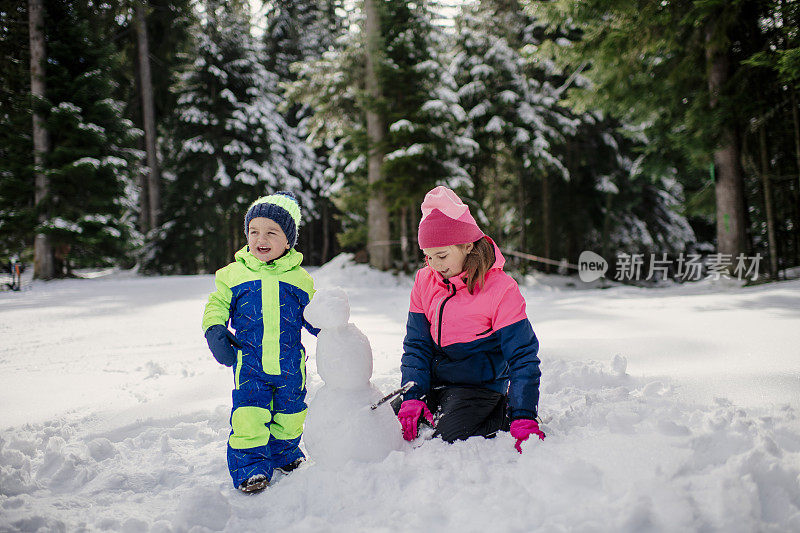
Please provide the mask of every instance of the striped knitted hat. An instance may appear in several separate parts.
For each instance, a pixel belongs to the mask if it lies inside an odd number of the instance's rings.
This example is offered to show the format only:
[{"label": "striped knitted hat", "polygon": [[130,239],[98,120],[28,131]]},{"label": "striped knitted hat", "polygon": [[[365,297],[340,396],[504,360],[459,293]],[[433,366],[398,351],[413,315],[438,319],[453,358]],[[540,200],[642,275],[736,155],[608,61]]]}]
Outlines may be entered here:
[{"label": "striped knitted hat", "polygon": [[251,204],[246,214],[244,224],[245,235],[247,235],[250,221],[254,218],[258,217],[262,217],[270,219],[274,221],[280,226],[287,238],[290,247],[295,247],[297,240],[297,228],[299,227],[301,219],[300,207],[296,199],[292,193],[287,191],[280,191],[271,195],[259,198]]},{"label": "striped knitted hat", "polygon": [[474,242],[483,237],[483,233],[470,213],[469,209],[451,189],[443,186],[438,186],[427,193],[421,206],[422,216],[418,232],[418,242],[421,249],[439,247]]}]

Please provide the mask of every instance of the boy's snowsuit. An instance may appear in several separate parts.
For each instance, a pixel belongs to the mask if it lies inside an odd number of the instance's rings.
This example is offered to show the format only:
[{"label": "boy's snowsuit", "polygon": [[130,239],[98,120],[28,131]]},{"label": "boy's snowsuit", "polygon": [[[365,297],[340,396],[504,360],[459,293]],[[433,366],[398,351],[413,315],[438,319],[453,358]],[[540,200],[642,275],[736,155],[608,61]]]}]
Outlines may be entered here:
[{"label": "boy's snowsuit", "polygon": [[502,270],[505,260],[496,245],[488,237],[484,237],[494,246],[496,260],[486,275],[483,288],[475,287],[474,294],[470,294],[463,279],[459,275],[446,280],[428,265],[417,272],[411,296],[404,350],[401,362],[402,383],[413,381],[417,384],[404,395],[404,399],[421,399],[438,386],[482,388],[505,395],[507,390],[511,418],[534,419],[537,415],[540,375],[538,352],[539,344],[525,311],[525,302],[515,281]]},{"label": "boy's snowsuit", "polygon": [[306,393],[305,352],[301,342],[301,327],[315,334],[319,331],[304,321],[303,312],[314,293],[313,280],[301,266],[303,255],[292,248],[283,256],[269,263],[258,260],[246,246],[235,254],[236,261],[217,271],[215,279],[216,291],[211,294],[205,309],[202,325],[204,331],[215,324],[231,325],[242,348],[237,351],[237,359],[233,367],[235,388],[232,392],[231,432],[228,443],[228,464],[235,487],[255,475],[262,474],[271,479],[274,468],[286,465],[303,456],[299,444],[306,413],[305,397]]}]

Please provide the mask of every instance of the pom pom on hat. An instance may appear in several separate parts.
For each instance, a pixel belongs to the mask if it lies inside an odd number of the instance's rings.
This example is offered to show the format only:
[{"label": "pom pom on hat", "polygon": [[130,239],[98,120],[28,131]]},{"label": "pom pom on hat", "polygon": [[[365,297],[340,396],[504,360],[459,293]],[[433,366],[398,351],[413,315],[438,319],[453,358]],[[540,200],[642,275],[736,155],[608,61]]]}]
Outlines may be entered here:
[{"label": "pom pom on hat", "polygon": [[297,240],[297,228],[299,227],[301,219],[300,207],[295,197],[291,192],[285,191],[280,191],[271,195],[259,198],[251,204],[246,214],[244,222],[244,229],[245,235],[247,235],[250,221],[254,218],[261,217],[267,218],[274,221],[279,225],[286,236],[290,246],[295,247]]},{"label": "pom pom on hat", "polygon": [[474,242],[485,236],[470,213],[469,209],[451,189],[443,186],[438,186],[427,193],[421,207],[423,217],[420,223],[418,233],[418,242],[421,249],[446,246]]}]

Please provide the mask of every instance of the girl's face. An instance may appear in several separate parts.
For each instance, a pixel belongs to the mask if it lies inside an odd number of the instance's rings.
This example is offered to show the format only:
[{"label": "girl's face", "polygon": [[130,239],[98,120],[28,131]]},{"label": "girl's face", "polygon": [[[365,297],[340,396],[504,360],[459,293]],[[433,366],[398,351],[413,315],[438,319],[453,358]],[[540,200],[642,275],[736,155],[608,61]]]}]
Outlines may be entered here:
[{"label": "girl's face", "polygon": [[422,250],[426,257],[428,265],[441,274],[446,280],[463,272],[464,262],[466,257],[473,247],[473,243],[468,243],[464,245],[453,245],[441,247],[427,248]]},{"label": "girl's face", "polygon": [[280,226],[273,220],[263,217],[255,217],[249,223],[247,240],[251,253],[258,259],[265,262],[271,261],[281,256],[286,250],[290,248],[287,238]]}]

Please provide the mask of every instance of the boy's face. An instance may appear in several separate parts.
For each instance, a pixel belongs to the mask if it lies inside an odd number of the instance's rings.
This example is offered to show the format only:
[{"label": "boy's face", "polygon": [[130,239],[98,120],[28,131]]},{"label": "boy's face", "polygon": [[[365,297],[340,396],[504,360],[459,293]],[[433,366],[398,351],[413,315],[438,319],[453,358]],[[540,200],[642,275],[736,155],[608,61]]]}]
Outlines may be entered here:
[{"label": "boy's face", "polygon": [[247,240],[251,253],[258,259],[265,262],[271,261],[281,256],[286,250],[290,248],[287,238],[280,226],[273,220],[263,217],[255,217],[249,223]]}]

